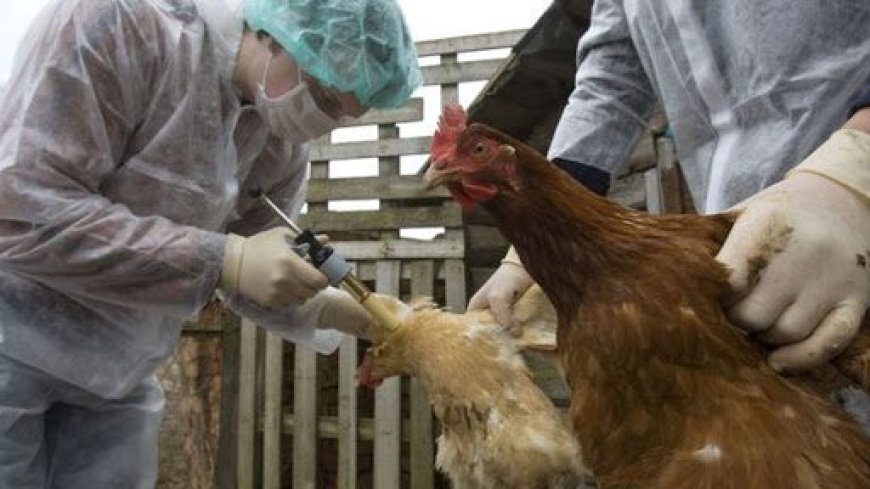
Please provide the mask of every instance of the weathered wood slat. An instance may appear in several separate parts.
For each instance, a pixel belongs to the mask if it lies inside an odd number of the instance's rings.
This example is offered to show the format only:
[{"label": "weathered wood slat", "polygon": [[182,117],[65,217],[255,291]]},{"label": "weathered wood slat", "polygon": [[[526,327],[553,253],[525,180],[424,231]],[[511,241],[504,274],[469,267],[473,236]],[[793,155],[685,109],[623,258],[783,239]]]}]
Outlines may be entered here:
[{"label": "weathered wood slat", "polygon": [[[317,414],[317,354],[313,350],[295,345],[294,350],[294,378],[293,382],[294,394],[294,400],[293,412],[300,425],[293,437],[293,462],[292,487],[298,489],[315,489],[317,473],[317,432],[316,428]],[[313,161],[311,165],[311,178],[326,178],[328,174],[328,163]],[[310,212],[325,212],[326,204],[316,203],[309,206]]]},{"label": "weathered wood slat", "polygon": [[319,210],[311,210],[306,214],[300,217],[299,221],[303,227],[315,227],[319,232],[389,229],[395,229],[411,227],[457,227],[462,225],[461,209],[455,202],[449,202],[440,207],[390,208],[374,211],[334,212]]},{"label": "weathered wood slat", "polygon": [[238,489],[254,489],[255,465],[254,461],[255,449],[255,442],[256,414],[255,409],[256,345],[257,327],[247,319],[243,319],[241,325],[239,383],[238,443]]},{"label": "weathered wood slat", "polygon": [[[341,429],[339,417],[334,416],[319,416],[317,423],[317,428],[318,436],[323,439],[338,439]],[[358,440],[363,441],[370,441],[374,440],[375,428],[375,420],[372,418],[357,418],[357,428],[356,435]],[[298,424],[292,413],[285,413],[282,425],[282,433],[289,435],[293,435],[296,431]],[[402,443],[409,443],[412,435],[409,430],[403,430],[402,437]],[[409,423],[410,419],[405,419],[402,423]]]},{"label": "weathered wood slat", "polygon": [[624,206],[639,209],[646,208],[646,201],[647,193],[645,179],[645,173],[636,173],[614,180],[607,197],[612,200]]},{"label": "weathered wood slat", "polygon": [[658,170],[659,184],[659,194],[661,198],[662,213],[678,213],[681,209],[679,179],[680,177],[676,165],[675,155],[673,151],[673,144],[670,138],[658,138],[655,142],[655,146],[656,166]]},{"label": "weathered wood slat", "polygon": [[[444,106],[459,103],[459,84],[454,82],[455,83],[445,83],[440,85],[441,106]],[[458,55],[455,53],[449,53],[441,55],[441,64],[446,70],[451,71],[458,70]]]},{"label": "weathered wood slat", "polygon": [[655,140],[655,154],[659,180],[662,212],[667,214],[688,212],[692,211],[691,199],[683,195],[683,178],[676,160],[676,156],[673,139],[667,137],[660,137]]},{"label": "weathered wood slat", "polygon": [[[416,489],[429,489],[433,487],[434,461],[433,457],[434,443],[433,437],[432,414],[428,393],[418,378],[411,378],[409,386],[409,412],[410,418],[409,431],[414,434],[410,442],[410,486]],[[432,260],[420,260],[407,263],[411,274],[411,297],[432,297],[434,289],[434,264]]]},{"label": "weathered wood slat", "polygon": [[[400,172],[401,160],[400,156],[396,155],[381,155],[378,159],[378,175],[383,177],[394,176],[399,176]],[[389,141],[400,140],[400,128],[394,124],[379,125],[377,130],[378,136],[378,141]]]},{"label": "weathered wood slat", "polygon": [[334,242],[330,244],[346,259],[359,260],[394,259],[428,259],[462,258],[464,254],[464,246],[462,241],[456,240],[439,239],[431,241],[417,241],[401,239],[395,240],[390,239],[379,241],[356,241]]},{"label": "weathered wood slat", "polygon": [[424,117],[424,103],[422,98],[411,98],[405,105],[396,108],[380,109],[371,109],[364,116],[354,119],[348,119],[342,120],[341,127],[350,127],[381,124],[413,122],[421,121]]},{"label": "weathered wood slat", "polygon": [[483,34],[454,37],[434,40],[421,41],[415,44],[419,56],[429,56],[449,53],[468,52],[502,48],[509,48],[514,46],[522,37],[526,33],[526,29],[521,29],[488,34]]},{"label": "weathered wood slat", "polygon": [[340,346],[339,356],[338,414],[336,436],[338,440],[338,458],[337,489],[355,489],[357,477],[357,432],[358,428],[357,417],[357,389],[354,377],[358,362],[357,345],[357,339],[347,335]]},{"label": "weathered wood slat", "polygon": [[415,260],[407,263],[406,267],[410,270],[410,279],[411,293],[412,297],[432,297],[434,289],[435,273],[434,260]]},{"label": "weathered wood slat", "polygon": [[[262,425],[265,403],[265,350],[266,330],[258,326],[256,330],[256,349],[257,347],[255,370],[255,383],[254,387],[255,395],[255,422],[258,426]],[[257,438],[258,445],[256,446],[254,462],[256,470],[255,474],[255,487],[261,487],[263,482],[263,465],[262,442],[262,438]]]},{"label": "weathered wood slat", "polygon": [[[357,433],[358,429],[357,416],[357,385],[355,377],[358,360],[358,339],[347,334],[339,348],[339,369],[337,435],[338,444],[337,475],[337,489],[357,489]],[[357,266],[356,262],[351,262],[352,273],[357,273]]]},{"label": "weathered wood slat", "polygon": [[644,174],[645,203],[646,211],[652,214],[661,214],[663,211],[663,206],[660,191],[660,181],[658,168],[653,168],[642,173]]},{"label": "weathered wood slat", "polygon": [[466,284],[465,265],[463,260],[444,260],[445,288],[446,295],[445,304],[451,311],[460,313],[465,311],[467,298],[466,297]]},{"label": "weathered wood slat", "polygon": [[430,150],[430,144],[431,138],[427,136],[396,139],[390,139],[371,141],[339,143],[329,145],[319,144],[313,144],[310,149],[310,157],[311,161],[354,159],[423,154],[428,154]]},{"label": "weathered wood slat", "polygon": [[421,177],[416,175],[393,176],[325,179],[313,179],[309,181],[307,196],[308,202],[322,202],[341,199],[345,200],[378,198],[384,200],[413,199],[450,198],[449,190],[441,186],[427,191]]},{"label": "weathered wood slat", "polygon": [[240,407],[239,402],[241,343],[240,319],[235,315],[224,314],[221,326],[222,332],[222,359],[219,445],[217,462],[215,466],[215,480],[217,489],[232,489],[239,487],[238,480],[238,443],[239,429],[238,416]]},{"label": "weathered wood slat", "polygon": [[283,340],[278,336],[267,332],[265,351],[265,379],[264,386],[265,392],[264,415],[263,452],[263,489],[280,489],[281,485],[280,477],[281,467],[281,433],[283,366]]},{"label": "weathered wood slat", "polygon": [[[396,489],[400,488],[401,436],[401,378],[397,376],[386,380],[375,391],[374,473],[373,478],[373,487],[381,489]],[[401,263],[394,261],[378,261],[377,269],[376,292],[398,296],[400,283]]]},{"label": "weathered wood slat", "polygon": [[504,59],[497,59],[493,60],[487,60],[464,62],[453,64],[436,65],[421,67],[424,80],[424,85],[433,85],[448,84],[489,80],[502,66],[507,61]]},{"label": "weathered wood slat", "polygon": [[[360,261],[358,264],[357,277],[365,281],[376,281],[376,262],[372,261]],[[435,263],[436,268],[435,275],[435,280],[445,280],[445,268],[444,264],[446,260],[436,260]],[[411,278],[410,272],[407,267],[402,267],[401,277],[403,280]]]},{"label": "weathered wood slat", "polygon": [[627,165],[629,173],[641,172],[653,167],[656,165],[656,156],[657,154],[655,145],[656,139],[654,135],[648,130],[638,141],[629,157]]},{"label": "weathered wood slat", "polygon": [[315,489],[316,485],[317,464],[317,433],[316,429],[317,419],[316,405],[317,391],[316,351],[297,346],[295,350],[294,389],[294,416],[298,424],[293,437],[293,482],[292,487],[300,489]]}]

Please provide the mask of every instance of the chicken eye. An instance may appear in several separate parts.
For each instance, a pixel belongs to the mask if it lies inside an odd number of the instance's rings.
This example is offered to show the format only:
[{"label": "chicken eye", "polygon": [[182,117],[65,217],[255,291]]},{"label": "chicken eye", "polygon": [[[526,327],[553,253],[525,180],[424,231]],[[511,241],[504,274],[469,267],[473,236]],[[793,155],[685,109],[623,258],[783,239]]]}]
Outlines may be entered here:
[{"label": "chicken eye", "polygon": [[476,155],[481,155],[486,151],[486,147],[481,141],[474,145],[473,152]]}]

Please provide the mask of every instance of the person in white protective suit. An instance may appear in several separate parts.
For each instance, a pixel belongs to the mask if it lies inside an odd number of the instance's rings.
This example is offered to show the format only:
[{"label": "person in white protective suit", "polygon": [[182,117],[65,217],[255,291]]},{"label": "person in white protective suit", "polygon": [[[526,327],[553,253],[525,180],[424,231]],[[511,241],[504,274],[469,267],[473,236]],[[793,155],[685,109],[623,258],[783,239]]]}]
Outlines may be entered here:
[{"label": "person in white protective suit", "polygon": [[[778,371],[797,371],[817,365],[839,352],[854,336],[870,303],[870,107],[870,3],[865,0],[748,1],[676,0],[598,0],[594,3],[590,27],[578,43],[576,83],[549,147],[549,159],[594,191],[606,194],[611,178],[627,171],[628,155],[641,135],[656,100],[662,103],[675,139],[678,157],[697,210],[712,214],[738,205],[745,209],[717,257],[731,269],[735,296],[729,304],[730,318],[772,349],[767,362]],[[469,309],[491,308],[504,325],[513,325],[512,303],[532,281],[512,249],[500,267],[470,301]],[[761,272],[756,268],[760,258],[768,264]]]},{"label": "person in white protective suit", "polygon": [[305,142],[329,132],[344,117],[357,117],[371,107],[401,106],[421,81],[416,52],[395,0],[245,0],[242,5],[226,5],[223,0],[56,0],[45,7],[22,42],[0,109],[0,488],[144,488],[156,485],[156,439],[164,399],[152,373],[174,350],[182,323],[218,292],[233,309],[291,341],[327,353],[336,349],[344,331],[358,333],[368,326],[368,314],[348,295],[328,287],[326,278],[287,246],[288,230],[249,191],[261,189],[291,216],[297,216],[304,199],[308,147]]}]

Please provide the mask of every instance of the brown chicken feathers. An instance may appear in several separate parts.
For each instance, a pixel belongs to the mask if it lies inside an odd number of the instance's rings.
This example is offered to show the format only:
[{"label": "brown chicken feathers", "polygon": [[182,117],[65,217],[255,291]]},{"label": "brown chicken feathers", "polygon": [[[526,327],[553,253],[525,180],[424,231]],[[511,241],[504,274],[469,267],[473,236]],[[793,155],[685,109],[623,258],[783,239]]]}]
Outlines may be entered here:
[{"label": "brown chicken feathers", "polygon": [[[733,223],[734,215],[695,216],[691,215],[654,216],[621,207],[586,190],[528,146],[482,124],[467,125],[460,107],[447,107],[433,139],[432,164],[426,177],[431,185],[445,184],[465,210],[481,203],[516,249],[530,274],[552,300],[558,315],[557,343],[560,361],[572,393],[571,416],[584,457],[602,488],[768,488],[773,489],[870,488],[870,440],[849,416],[808,385],[776,375],[764,362],[764,353],[728,322],[719,301],[728,290],[726,269],[713,259]],[[841,362],[866,371],[868,354],[862,350]]]}]

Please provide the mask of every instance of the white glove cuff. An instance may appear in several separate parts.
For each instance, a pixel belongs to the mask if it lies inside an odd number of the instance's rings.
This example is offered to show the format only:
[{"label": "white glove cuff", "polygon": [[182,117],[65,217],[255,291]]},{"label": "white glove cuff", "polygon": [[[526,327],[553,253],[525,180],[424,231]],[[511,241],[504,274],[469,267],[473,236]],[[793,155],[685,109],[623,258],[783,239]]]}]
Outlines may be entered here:
[{"label": "white glove cuff", "polygon": [[219,283],[219,288],[230,295],[238,290],[244,244],[245,239],[240,236],[233,234],[228,234],[226,237],[222,270]]},{"label": "white glove cuff", "polygon": [[856,129],[841,129],[833,133],[831,137],[800,164],[789,172],[786,177],[799,172],[813,173],[830,179],[848,188],[864,198],[866,203],[870,203],[870,134]]}]

